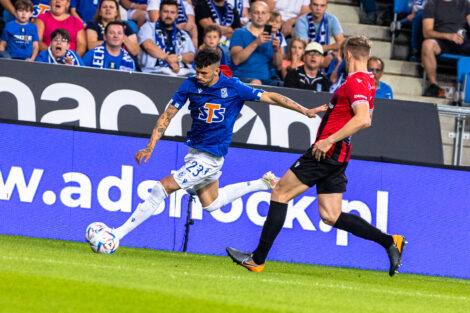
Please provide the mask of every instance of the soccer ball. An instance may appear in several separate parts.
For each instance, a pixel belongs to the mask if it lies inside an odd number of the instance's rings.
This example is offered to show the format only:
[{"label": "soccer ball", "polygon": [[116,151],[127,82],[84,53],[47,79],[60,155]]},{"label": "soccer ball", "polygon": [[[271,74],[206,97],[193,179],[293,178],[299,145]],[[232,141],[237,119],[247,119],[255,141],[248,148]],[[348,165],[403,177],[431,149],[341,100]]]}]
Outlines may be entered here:
[{"label": "soccer ball", "polygon": [[86,228],[86,235],[85,233],[86,241],[89,242],[96,232],[107,227],[104,223],[99,222],[95,222],[91,224]]},{"label": "soccer ball", "polygon": [[103,254],[111,254],[115,252],[119,246],[119,239],[113,232],[109,227],[105,226],[105,227],[98,230],[93,234],[89,241],[91,249],[96,253]]}]

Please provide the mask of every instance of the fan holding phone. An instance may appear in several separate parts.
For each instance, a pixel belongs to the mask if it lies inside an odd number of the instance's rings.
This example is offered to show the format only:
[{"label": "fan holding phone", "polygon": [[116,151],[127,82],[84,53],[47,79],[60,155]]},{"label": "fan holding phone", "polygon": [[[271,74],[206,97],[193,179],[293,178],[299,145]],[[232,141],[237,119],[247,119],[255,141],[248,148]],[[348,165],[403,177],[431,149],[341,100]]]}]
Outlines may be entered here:
[{"label": "fan holding phone", "polygon": [[271,75],[273,69],[280,70],[282,64],[283,52],[280,46],[280,41],[276,36],[272,36],[272,25],[267,25],[270,15],[269,8],[265,2],[261,1],[255,1],[249,9],[249,14],[251,18],[252,24],[247,28],[236,30],[232,36],[230,49],[233,67],[233,72],[234,76],[239,77],[242,82],[256,84],[272,85]]}]

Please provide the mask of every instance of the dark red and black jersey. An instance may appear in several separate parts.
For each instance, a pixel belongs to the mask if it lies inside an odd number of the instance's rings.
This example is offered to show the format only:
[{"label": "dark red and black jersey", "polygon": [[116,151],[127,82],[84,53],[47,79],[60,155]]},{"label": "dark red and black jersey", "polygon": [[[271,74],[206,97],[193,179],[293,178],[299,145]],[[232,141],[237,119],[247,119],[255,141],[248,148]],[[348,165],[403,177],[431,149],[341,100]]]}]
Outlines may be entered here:
[{"label": "dark red and black jersey", "polygon": [[[371,112],[374,107],[373,100],[376,92],[374,78],[373,74],[368,72],[357,72],[349,75],[346,80],[336,91],[333,95],[327,111],[323,117],[318,131],[316,141],[327,138],[341,129],[354,115],[353,109],[356,104],[366,102],[369,106]],[[326,159],[342,163],[348,162],[351,154],[351,138],[349,137],[335,143],[327,153]]]}]

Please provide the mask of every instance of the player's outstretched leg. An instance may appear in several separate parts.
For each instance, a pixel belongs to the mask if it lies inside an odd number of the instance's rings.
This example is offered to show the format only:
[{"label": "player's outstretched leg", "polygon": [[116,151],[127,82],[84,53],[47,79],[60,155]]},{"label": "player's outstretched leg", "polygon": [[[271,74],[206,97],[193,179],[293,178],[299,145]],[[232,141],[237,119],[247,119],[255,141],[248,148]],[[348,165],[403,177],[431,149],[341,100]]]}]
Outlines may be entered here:
[{"label": "player's outstretched leg", "polygon": [[119,239],[121,239],[130,232],[151,216],[158,208],[161,202],[168,196],[162,184],[158,181],[152,189],[151,193],[147,199],[143,202],[138,205],[136,209],[131,216],[123,225],[118,228],[114,229],[113,232]]},{"label": "player's outstretched leg", "polygon": [[218,190],[218,195],[217,199],[208,206],[203,209],[209,212],[212,212],[230,203],[246,194],[257,191],[272,190],[276,185],[279,180],[273,173],[269,171],[263,175],[260,179],[252,181],[245,182],[228,185]]}]

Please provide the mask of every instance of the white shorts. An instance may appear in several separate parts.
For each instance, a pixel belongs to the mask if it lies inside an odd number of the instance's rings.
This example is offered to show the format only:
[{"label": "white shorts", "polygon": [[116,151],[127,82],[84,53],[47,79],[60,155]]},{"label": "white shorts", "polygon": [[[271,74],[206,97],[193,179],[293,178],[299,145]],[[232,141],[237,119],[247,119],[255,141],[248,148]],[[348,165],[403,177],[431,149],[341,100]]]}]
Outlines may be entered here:
[{"label": "white shorts", "polygon": [[184,157],[185,165],[183,166],[173,174],[175,180],[179,187],[186,190],[192,188],[197,190],[215,181],[220,177],[222,173],[220,170],[224,162],[224,157],[217,157],[201,150],[189,147],[188,154]]}]

